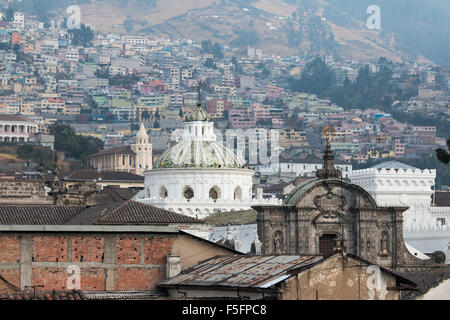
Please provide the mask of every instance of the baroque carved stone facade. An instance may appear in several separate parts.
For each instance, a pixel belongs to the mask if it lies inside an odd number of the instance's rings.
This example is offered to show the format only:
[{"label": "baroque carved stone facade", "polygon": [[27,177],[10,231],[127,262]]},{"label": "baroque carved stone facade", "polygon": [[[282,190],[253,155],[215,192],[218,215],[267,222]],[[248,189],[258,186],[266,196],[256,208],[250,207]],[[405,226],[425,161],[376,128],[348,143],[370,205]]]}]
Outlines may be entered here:
[{"label": "baroque carved stone facade", "polygon": [[262,243],[262,254],[327,254],[339,248],[385,268],[396,270],[417,270],[429,268],[445,261],[440,253],[433,254],[430,260],[421,260],[412,255],[406,248],[403,238],[403,213],[409,208],[396,206],[386,207],[379,207],[369,193],[359,186],[343,181],[340,177],[341,173],[334,168],[332,151],[328,145],[325,153],[323,169],[317,172],[318,179],[307,181],[295,188],[285,200],[282,206],[258,206],[254,207],[258,212],[257,222],[259,239]]}]

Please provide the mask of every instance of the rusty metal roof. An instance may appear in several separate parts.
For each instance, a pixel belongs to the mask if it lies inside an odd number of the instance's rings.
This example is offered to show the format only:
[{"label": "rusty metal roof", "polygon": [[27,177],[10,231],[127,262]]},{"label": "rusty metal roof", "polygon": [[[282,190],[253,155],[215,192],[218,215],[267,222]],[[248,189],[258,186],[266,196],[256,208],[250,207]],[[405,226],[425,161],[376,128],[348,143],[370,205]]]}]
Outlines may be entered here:
[{"label": "rusty metal roof", "polygon": [[234,287],[264,289],[274,285],[290,277],[290,271],[315,264],[323,260],[323,256],[274,255],[272,256],[226,256],[213,258],[202,263],[192,268],[173,278],[160,282],[159,285],[163,287],[184,286],[199,286]]}]

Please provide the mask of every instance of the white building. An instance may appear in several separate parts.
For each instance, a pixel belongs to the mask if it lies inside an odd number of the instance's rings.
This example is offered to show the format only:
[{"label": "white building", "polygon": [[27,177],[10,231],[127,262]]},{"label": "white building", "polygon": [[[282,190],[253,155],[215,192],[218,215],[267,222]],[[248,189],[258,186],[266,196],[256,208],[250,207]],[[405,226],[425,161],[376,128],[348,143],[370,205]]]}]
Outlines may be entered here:
[{"label": "white building", "polygon": [[436,170],[421,170],[396,161],[390,161],[381,163],[373,167],[366,169],[353,171],[349,177],[352,183],[359,185],[369,192],[376,201],[379,206],[405,206],[411,208],[404,212],[403,228],[405,241],[417,249],[427,253],[431,253],[435,251],[443,251],[450,258],[450,207],[446,206],[435,206],[432,202],[432,197],[435,192],[434,190],[436,174]]},{"label": "white building", "polygon": [[352,183],[359,185],[369,192],[376,201],[379,206],[408,206],[411,208],[404,213],[404,230],[428,228],[436,224],[436,221],[430,221],[431,202],[436,175],[436,170],[421,170],[407,165],[397,161],[390,161],[378,164],[368,169],[358,170],[353,171],[349,177]]},{"label": "white building", "polygon": [[[255,166],[255,171],[262,175],[272,175],[291,176],[295,178],[299,176],[309,176],[314,177],[317,170],[322,168],[323,163],[301,163],[290,162],[288,163],[273,163],[265,165],[259,165]],[[348,164],[336,164],[335,166],[342,171],[343,178],[348,178],[352,171],[352,165]]]},{"label": "white building", "polygon": [[23,29],[25,25],[25,17],[24,13],[20,12],[14,12],[14,25],[21,29]]},{"label": "white building", "polygon": [[279,204],[277,199],[261,200],[254,200],[252,196],[252,178],[255,171],[245,168],[235,154],[224,146],[216,142],[216,137],[213,132],[214,128],[209,115],[198,105],[195,111],[186,119],[183,137],[182,141],[170,148],[159,157],[152,170],[145,172],[145,189],[135,197],[135,200],[172,211],[201,219],[216,212],[242,211],[250,209],[252,205],[267,203]]},{"label": "white building", "polygon": [[67,61],[71,61],[78,62],[79,60],[79,50],[75,48],[70,48],[72,49],[68,49],[66,53],[66,59]]},{"label": "white building", "polygon": [[31,120],[22,116],[18,115],[0,115],[0,142],[28,142],[34,139],[35,135],[38,131],[38,124]]}]

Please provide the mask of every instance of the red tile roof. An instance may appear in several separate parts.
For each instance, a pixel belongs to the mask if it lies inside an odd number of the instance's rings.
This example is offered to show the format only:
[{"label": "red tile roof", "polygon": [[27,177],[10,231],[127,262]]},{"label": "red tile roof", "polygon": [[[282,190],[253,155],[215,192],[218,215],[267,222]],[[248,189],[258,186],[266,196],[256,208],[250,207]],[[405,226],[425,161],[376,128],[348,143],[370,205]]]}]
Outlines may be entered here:
[{"label": "red tile roof", "polygon": [[166,210],[152,206],[133,201],[127,201],[120,206],[103,216],[99,221],[100,224],[156,224],[179,223],[201,223],[200,220]]},{"label": "red tile roof", "polygon": [[86,208],[82,206],[64,206],[42,205],[0,205],[0,224],[5,225],[62,225],[83,211]]},{"label": "red tile roof", "polygon": [[144,177],[139,175],[134,174],[127,172],[105,171],[83,170],[79,170],[81,171],[76,171],[71,173],[67,175],[60,175],[60,178],[64,180],[92,181],[94,180],[111,181],[135,181],[144,182]]},{"label": "red tile roof", "polygon": [[4,115],[0,114],[0,121],[19,121],[32,122],[31,120],[23,116],[19,115]]},{"label": "red tile roof", "polygon": [[200,220],[148,205],[129,200],[127,201],[117,202],[89,207],[81,206],[28,205],[0,205],[0,225],[103,225],[107,224],[120,225],[180,224],[202,223]]},{"label": "red tile roof", "polygon": [[104,150],[101,151],[95,154],[90,156],[90,157],[94,157],[98,156],[116,154],[136,154],[135,152],[131,150],[130,146],[120,146],[122,147],[117,147]]}]

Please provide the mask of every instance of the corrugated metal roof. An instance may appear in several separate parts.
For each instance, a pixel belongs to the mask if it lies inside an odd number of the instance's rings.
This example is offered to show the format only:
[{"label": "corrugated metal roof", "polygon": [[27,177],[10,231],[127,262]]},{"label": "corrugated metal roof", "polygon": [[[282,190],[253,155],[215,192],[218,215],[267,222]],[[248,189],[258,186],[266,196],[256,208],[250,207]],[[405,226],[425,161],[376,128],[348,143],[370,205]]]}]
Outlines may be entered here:
[{"label": "corrugated metal roof", "polygon": [[159,284],[162,286],[208,286],[231,287],[252,288],[267,288],[277,283],[286,279],[290,276],[289,271],[314,264],[324,259],[322,256],[315,256],[282,255],[278,256],[232,256],[216,257],[198,265],[173,278],[164,281]]},{"label": "corrugated metal roof", "polygon": [[156,291],[83,291],[85,298],[89,300],[146,300],[150,299],[151,300],[157,298],[164,297],[163,293]]}]

